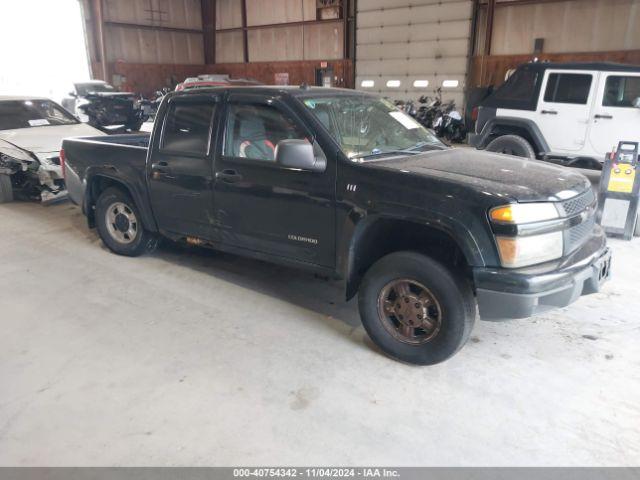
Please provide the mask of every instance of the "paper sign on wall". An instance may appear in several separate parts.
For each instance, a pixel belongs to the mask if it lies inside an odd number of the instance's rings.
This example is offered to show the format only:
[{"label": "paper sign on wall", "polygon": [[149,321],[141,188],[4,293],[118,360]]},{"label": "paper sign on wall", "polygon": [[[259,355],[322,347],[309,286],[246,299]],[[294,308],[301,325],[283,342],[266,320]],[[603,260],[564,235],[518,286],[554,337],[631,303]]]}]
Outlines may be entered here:
[{"label": "paper sign on wall", "polygon": [[289,85],[289,76],[288,72],[283,72],[281,73],[275,73],[274,75],[275,85]]}]

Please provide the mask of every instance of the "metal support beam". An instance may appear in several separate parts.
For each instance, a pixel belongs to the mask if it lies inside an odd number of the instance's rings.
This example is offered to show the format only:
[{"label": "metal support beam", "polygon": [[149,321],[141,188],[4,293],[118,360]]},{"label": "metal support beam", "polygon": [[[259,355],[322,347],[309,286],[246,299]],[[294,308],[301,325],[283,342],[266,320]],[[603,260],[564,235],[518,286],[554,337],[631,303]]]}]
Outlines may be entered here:
[{"label": "metal support beam", "polygon": [[197,29],[192,29],[176,27],[171,27],[155,25],[150,25],[134,23],[125,22],[109,21],[105,21],[103,25],[117,27],[148,30],[155,31],[160,31],[182,33],[203,34],[205,31]]},{"label": "metal support beam", "polygon": [[104,24],[103,5],[102,0],[92,0],[92,18],[94,37],[96,41],[96,49],[99,54],[99,59],[95,59],[101,63],[102,77],[103,80],[108,81],[108,73],[106,49],[104,29]]},{"label": "metal support beam", "polygon": [[249,48],[248,41],[247,18],[247,9],[246,0],[241,0],[242,31],[243,29],[243,55],[244,63],[249,63]]},{"label": "metal support beam", "polygon": [[349,58],[349,0],[342,0],[342,5],[343,27],[343,59]]},{"label": "metal support beam", "polygon": [[215,64],[216,60],[215,56],[216,52],[216,0],[201,0],[201,6],[203,30],[203,39],[205,64]]},{"label": "metal support beam", "polygon": [[491,47],[493,35],[493,30],[495,15],[496,0],[488,0],[487,12],[486,21],[486,27],[484,49],[484,55],[491,55]]}]

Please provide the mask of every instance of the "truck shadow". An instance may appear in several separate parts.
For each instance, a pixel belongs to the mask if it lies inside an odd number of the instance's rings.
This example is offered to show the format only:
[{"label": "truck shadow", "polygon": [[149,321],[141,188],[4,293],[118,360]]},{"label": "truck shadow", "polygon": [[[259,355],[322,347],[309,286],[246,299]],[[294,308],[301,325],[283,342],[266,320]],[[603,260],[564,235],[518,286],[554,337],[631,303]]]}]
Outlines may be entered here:
[{"label": "truck shadow", "polygon": [[361,326],[355,298],[348,302],[344,298],[344,288],[340,281],[323,279],[307,272],[205,248],[193,247],[163,240],[156,251],[150,255],[194,270],[253,291],[279,299],[330,318],[336,319],[352,329]]},{"label": "truck shadow", "polygon": [[[308,272],[210,249],[185,245],[162,238],[156,251],[130,261],[143,263],[147,259],[160,260],[204,274],[259,294],[266,295],[291,304],[319,315],[324,319],[323,323],[335,332],[355,343],[362,345],[363,339],[368,348],[376,348],[360,328],[361,324],[356,299],[346,302],[342,282],[320,278]],[[83,240],[113,255],[100,240],[96,231],[88,228],[84,217],[78,208],[69,204],[57,205],[57,209],[65,209],[75,235],[82,236]]]}]

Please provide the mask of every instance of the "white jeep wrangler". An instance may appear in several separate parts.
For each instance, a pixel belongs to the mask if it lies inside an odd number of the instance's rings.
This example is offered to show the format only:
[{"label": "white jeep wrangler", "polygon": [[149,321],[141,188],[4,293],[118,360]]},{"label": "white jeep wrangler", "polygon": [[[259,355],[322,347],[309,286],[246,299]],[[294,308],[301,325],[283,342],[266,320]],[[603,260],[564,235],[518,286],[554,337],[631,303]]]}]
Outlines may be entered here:
[{"label": "white jeep wrangler", "polygon": [[640,67],[607,63],[573,63],[569,64],[529,63],[519,67],[511,77],[480,104],[475,114],[477,118],[474,133],[469,136],[469,143],[479,149],[550,161],[573,167],[600,169],[606,154],[615,149],[620,141],[640,141]]}]

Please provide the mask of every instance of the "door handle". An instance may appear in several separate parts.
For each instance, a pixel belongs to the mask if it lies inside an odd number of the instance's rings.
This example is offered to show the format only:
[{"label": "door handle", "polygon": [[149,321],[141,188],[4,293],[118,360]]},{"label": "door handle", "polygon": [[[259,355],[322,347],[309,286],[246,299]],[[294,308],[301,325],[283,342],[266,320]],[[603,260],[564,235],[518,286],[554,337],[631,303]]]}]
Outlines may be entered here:
[{"label": "door handle", "polygon": [[542,110],[541,113],[544,114],[554,115],[558,115],[558,113],[557,111],[549,110]]},{"label": "door handle", "polygon": [[159,162],[151,165],[151,169],[154,174],[163,175],[169,175],[172,173],[172,169],[169,167],[167,162],[163,161]]},{"label": "door handle", "polygon": [[605,114],[606,115],[600,114],[596,114],[595,117],[595,119],[613,119],[613,117],[614,116]]},{"label": "door handle", "polygon": [[226,169],[215,173],[215,178],[228,183],[235,183],[241,181],[243,177],[234,170],[230,169]]}]

